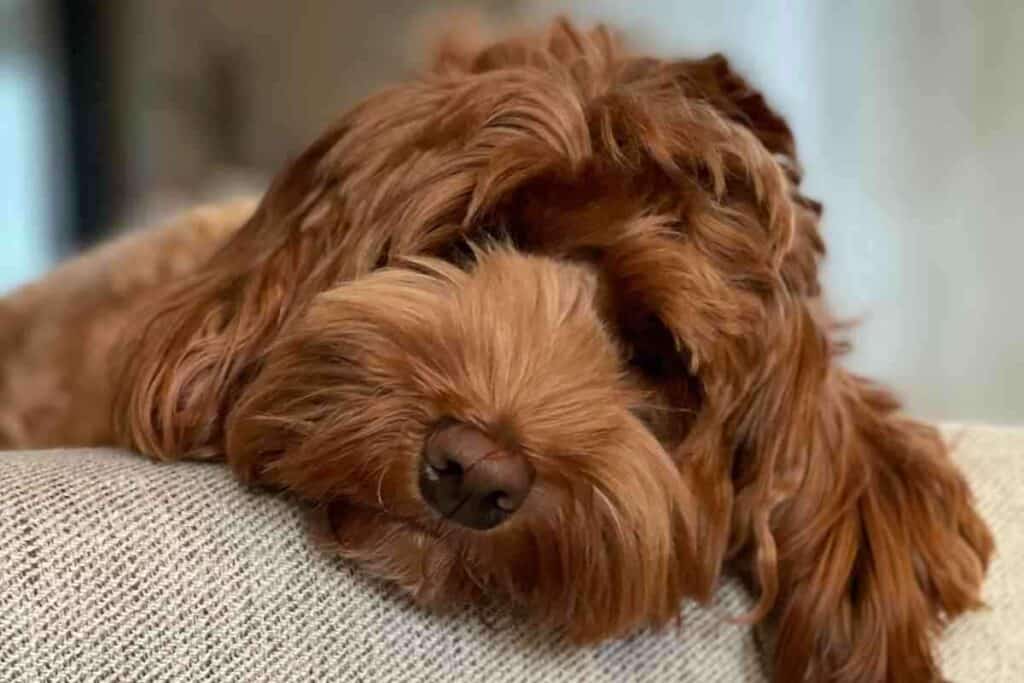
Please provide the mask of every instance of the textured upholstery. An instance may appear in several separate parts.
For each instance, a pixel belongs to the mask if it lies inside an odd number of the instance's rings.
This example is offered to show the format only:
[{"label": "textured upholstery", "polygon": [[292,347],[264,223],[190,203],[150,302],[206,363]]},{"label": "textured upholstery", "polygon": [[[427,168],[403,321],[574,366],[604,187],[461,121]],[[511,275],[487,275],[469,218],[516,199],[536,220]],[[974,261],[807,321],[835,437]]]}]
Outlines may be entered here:
[{"label": "textured upholstery", "polygon": [[[498,610],[469,610],[443,616],[426,613],[349,565],[320,551],[311,538],[298,505],[281,497],[245,491],[219,465],[194,463],[156,464],[124,452],[79,450],[0,454],[0,681],[155,681],[176,680],[261,681],[357,680],[380,681],[765,681],[762,658],[753,630],[728,622],[752,603],[732,582],[722,587],[713,610],[686,609],[682,629],[577,649]],[[946,672],[953,681],[1024,682],[1024,430],[949,429],[959,440],[957,459],[967,468],[984,514],[995,529],[1000,550],[985,591],[993,609],[956,622],[941,644]]]}]

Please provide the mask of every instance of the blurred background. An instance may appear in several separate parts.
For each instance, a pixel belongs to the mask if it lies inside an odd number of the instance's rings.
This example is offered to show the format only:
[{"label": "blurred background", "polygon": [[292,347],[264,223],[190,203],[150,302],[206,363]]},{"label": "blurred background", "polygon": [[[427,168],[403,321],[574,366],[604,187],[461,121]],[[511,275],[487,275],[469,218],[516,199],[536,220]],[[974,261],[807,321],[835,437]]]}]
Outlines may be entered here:
[{"label": "blurred background", "polygon": [[807,172],[806,190],[826,204],[825,231],[831,248],[826,277],[837,313],[862,319],[849,366],[892,382],[920,417],[1024,424],[1024,237],[1020,180],[1024,159],[1024,4],[1015,0],[913,0],[710,2],[696,0],[423,2],[412,0],[64,0],[0,0],[0,293],[42,273],[52,264],[121,227],[144,224],[193,202],[262,189],[273,169],[300,149],[343,109],[375,88],[409,74],[422,47],[420,27],[440,12],[469,6],[499,20],[541,21],[560,11],[585,22],[605,20],[631,33],[634,43],[668,56],[722,51],[763,90],[794,127]]}]

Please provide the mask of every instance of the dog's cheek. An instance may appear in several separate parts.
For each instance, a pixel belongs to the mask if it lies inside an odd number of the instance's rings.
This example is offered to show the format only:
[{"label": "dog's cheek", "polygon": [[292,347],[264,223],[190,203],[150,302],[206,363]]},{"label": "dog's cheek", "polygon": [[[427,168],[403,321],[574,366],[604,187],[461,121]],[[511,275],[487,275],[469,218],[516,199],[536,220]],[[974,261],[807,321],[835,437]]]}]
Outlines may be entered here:
[{"label": "dog's cheek", "polygon": [[336,501],[317,510],[314,526],[318,540],[327,550],[355,563],[371,575],[395,585],[422,606],[437,610],[449,608],[481,598],[479,588],[469,579],[455,549],[442,539],[416,527],[372,509]]},{"label": "dog's cheek", "polygon": [[414,497],[415,466],[430,416],[423,404],[396,385],[382,391],[383,379],[366,376],[364,358],[348,345],[326,344],[304,338],[279,346],[270,356],[263,371],[240,398],[226,423],[227,461],[243,481],[287,489],[309,500],[325,501],[342,496],[371,507],[402,505],[402,514],[416,514],[422,509],[408,510],[410,499]]}]

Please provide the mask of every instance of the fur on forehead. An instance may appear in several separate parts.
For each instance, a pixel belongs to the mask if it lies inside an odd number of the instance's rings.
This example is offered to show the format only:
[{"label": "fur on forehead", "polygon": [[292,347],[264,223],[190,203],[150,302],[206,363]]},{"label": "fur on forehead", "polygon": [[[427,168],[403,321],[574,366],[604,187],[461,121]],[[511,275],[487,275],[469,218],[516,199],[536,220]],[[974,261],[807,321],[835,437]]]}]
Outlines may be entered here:
[{"label": "fur on forehead", "polygon": [[[696,365],[721,353],[757,353],[723,344],[723,333],[740,345],[751,326],[763,325],[785,297],[817,294],[817,262],[823,250],[817,231],[818,205],[798,194],[799,170],[792,136],[784,121],[717,55],[706,59],[669,61],[634,57],[603,27],[584,34],[561,22],[545,33],[507,40],[474,54],[443,53],[434,72],[371,97],[322,137],[268,196],[267,207],[290,206],[311,231],[328,215],[349,225],[335,232],[345,239],[344,280],[411,254],[451,255],[463,241],[498,234],[525,250],[553,255],[584,256],[596,262],[618,291],[649,308],[689,350]],[[274,201],[300,187],[308,196]],[[299,175],[302,185],[287,182]]]}]

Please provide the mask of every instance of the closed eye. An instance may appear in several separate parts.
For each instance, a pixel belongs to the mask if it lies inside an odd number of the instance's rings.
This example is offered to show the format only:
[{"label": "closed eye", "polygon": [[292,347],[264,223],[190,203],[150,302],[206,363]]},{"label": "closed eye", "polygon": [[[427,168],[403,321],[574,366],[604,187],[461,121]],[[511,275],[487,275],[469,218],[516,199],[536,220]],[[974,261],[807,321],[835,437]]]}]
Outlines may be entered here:
[{"label": "closed eye", "polygon": [[628,350],[628,362],[630,366],[650,380],[660,382],[669,380],[674,376],[679,376],[686,373],[686,369],[671,333],[658,317],[652,314],[628,315],[621,323],[623,339]]}]

